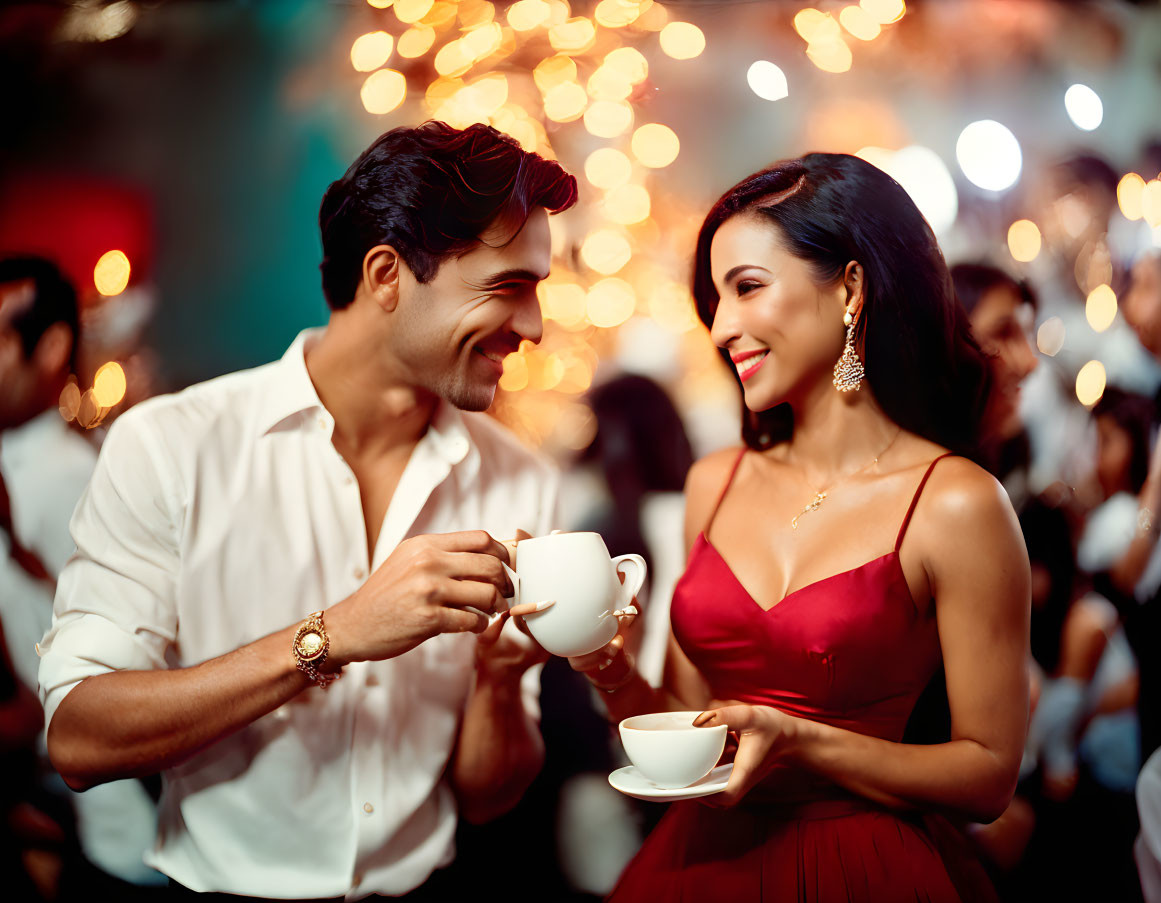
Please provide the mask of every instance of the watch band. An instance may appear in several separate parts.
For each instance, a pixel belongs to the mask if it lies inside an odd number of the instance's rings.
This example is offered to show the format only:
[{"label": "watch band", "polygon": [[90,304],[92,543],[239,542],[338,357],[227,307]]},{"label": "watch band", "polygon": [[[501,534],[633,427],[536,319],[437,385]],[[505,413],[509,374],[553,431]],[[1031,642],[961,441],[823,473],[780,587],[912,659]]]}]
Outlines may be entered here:
[{"label": "watch band", "polygon": [[329,649],[329,636],[325,629],[322,610],[311,614],[301,623],[296,632],[292,645],[292,652],[297,668],[324,690],[341,676],[341,670],[332,674],[324,674],[319,669],[326,659]]}]

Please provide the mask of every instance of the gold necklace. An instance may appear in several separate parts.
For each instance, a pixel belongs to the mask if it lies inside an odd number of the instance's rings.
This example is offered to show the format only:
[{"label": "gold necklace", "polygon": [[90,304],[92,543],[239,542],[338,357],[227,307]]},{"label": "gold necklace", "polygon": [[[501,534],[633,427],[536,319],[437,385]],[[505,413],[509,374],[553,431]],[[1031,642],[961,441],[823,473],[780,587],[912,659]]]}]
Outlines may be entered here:
[{"label": "gold necklace", "polygon": [[892,447],[901,432],[900,427],[890,440],[876,456],[866,464],[854,471],[838,477],[821,489],[816,491],[814,496],[808,504],[796,515],[791,520],[792,529],[797,531],[799,519],[808,513],[816,511],[828,497],[828,491],[841,481],[852,478],[876,465],[881,457]]}]

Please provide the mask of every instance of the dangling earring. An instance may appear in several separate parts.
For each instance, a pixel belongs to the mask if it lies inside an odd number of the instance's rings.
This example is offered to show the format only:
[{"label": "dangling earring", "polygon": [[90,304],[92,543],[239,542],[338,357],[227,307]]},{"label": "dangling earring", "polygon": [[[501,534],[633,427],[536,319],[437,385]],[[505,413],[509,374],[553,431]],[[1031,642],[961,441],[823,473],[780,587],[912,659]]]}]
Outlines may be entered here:
[{"label": "dangling earring", "polygon": [[835,366],[833,384],[837,390],[844,393],[859,390],[865,374],[863,365],[854,348],[854,326],[852,314],[848,310],[844,315],[843,321],[847,328],[847,334],[842,354]]}]

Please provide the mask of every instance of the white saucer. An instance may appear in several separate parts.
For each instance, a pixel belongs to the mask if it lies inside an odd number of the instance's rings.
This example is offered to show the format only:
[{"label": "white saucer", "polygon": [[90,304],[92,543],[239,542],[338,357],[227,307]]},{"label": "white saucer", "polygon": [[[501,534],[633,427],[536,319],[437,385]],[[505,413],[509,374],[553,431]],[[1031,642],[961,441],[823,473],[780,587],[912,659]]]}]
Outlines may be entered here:
[{"label": "white saucer", "polygon": [[718,793],[726,788],[733,766],[732,762],[716,767],[700,780],[688,786],[679,788],[664,788],[660,787],[647,778],[633,765],[625,766],[614,771],[607,777],[612,787],[625,794],[638,799],[660,801],[677,801],[698,798]]}]

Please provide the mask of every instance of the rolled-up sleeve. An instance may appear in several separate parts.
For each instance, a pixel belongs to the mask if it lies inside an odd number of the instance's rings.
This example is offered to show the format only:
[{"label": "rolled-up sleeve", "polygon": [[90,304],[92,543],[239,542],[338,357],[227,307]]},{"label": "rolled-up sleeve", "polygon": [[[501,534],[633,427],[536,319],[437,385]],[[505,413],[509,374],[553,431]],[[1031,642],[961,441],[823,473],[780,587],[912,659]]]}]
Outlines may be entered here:
[{"label": "rolled-up sleeve", "polygon": [[118,670],[146,670],[166,668],[166,651],[175,639],[177,624],[176,589],[182,496],[177,463],[154,434],[150,420],[134,409],[115,421],[101,451],[95,471],[69,525],[77,551],[59,577],[51,626],[40,646],[39,685],[47,726],[61,701],[78,683],[91,676]]}]

